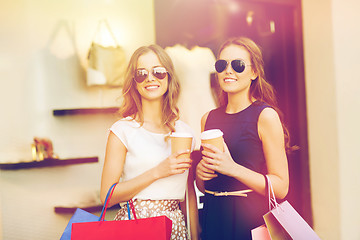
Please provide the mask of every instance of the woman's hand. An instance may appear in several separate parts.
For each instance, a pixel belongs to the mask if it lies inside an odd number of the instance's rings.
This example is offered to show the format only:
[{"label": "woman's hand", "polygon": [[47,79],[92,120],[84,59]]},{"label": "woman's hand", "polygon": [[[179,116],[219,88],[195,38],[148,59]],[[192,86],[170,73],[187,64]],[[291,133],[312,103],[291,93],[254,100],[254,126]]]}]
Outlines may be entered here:
[{"label": "woman's hand", "polygon": [[186,153],[189,153],[189,150],[182,150],[184,151],[179,151],[170,155],[169,157],[164,160],[155,167],[154,171],[155,178],[159,179],[178,174],[182,174],[183,173],[191,167],[191,162],[193,161],[189,158],[184,158],[179,156]]},{"label": "woman's hand", "polygon": [[232,176],[232,174],[233,170],[237,168],[236,167],[237,163],[233,160],[227,146],[225,142],[224,143],[224,150],[223,152],[216,147],[212,145],[208,144],[202,144],[204,150],[202,151],[203,157],[201,161],[204,161],[203,166],[209,170],[211,171],[220,173],[224,175]]},{"label": "woman's hand", "polygon": [[198,178],[204,181],[210,180],[216,177],[217,177],[217,175],[213,169],[212,171],[209,167],[210,164],[208,163],[203,159],[199,162],[199,163],[196,168],[196,174]]}]

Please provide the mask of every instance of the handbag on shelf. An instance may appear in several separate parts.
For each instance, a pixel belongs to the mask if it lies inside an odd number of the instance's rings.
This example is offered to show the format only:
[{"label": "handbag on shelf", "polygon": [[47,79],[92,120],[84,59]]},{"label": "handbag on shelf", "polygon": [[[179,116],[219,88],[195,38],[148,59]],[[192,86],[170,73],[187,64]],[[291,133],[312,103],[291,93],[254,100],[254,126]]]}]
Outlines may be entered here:
[{"label": "handbag on shelf", "polygon": [[[114,87],[121,87],[123,84],[124,76],[126,68],[126,58],[125,53],[123,49],[118,43],[112,31],[108,22],[104,19],[105,20],[100,20],[93,40],[88,54],[87,82],[87,86],[100,86],[102,85]],[[110,34],[116,46],[105,46],[99,43],[95,43],[95,38],[101,27],[103,23]]]},{"label": "handbag on shelf", "polygon": [[118,221],[106,221],[104,220],[108,203],[111,198],[114,187],[113,186],[110,195],[106,199],[102,212],[97,221],[77,222],[72,224],[71,236],[71,240],[96,240],[100,239],[113,240],[117,239],[138,240],[142,239],[153,240],[168,240],[171,238],[172,222],[168,217],[162,216],[138,219],[136,216],[135,210],[131,200],[128,203],[129,219],[130,219],[130,208],[135,219]]},{"label": "handbag on shelf", "polygon": [[291,205],[287,200],[281,203],[277,203],[272,185],[269,177],[266,176],[268,187],[269,208],[269,212],[263,216],[267,229],[272,240],[285,240],[289,239],[300,240],[320,240],[319,236],[315,232],[300,215]]}]

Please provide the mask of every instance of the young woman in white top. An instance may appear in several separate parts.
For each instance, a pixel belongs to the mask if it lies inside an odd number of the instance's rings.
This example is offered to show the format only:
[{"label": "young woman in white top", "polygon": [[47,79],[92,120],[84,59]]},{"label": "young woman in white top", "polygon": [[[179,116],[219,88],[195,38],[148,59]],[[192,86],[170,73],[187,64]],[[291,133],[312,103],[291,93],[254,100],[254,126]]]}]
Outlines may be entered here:
[{"label": "young woman in white top", "polygon": [[[113,183],[118,182],[108,206],[119,203],[123,206],[129,199],[133,200],[137,217],[141,218],[165,215],[173,221],[172,239],[189,239],[185,223],[184,214],[179,207],[180,202],[184,202],[186,185],[188,186],[189,208],[192,239],[197,239],[198,219],[193,177],[189,172],[191,165],[191,158],[176,158],[187,151],[185,150],[171,155],[171,148],[168,136],[172,132],[185,132],[192,133],[191,128],[179,119],[179,111],[177,105],[180,87],[171,59],[163,49],[156,45],[142,46],[135,51],[130,60],[125,79],[123,90],[124,99],[120,111],[121,119],[111,126],[108,138],[102,176],[100,196],[103,203],[107,192]],[[115,220],[128,220],[126,207],[122,207],[116,216]],[[187,182],[188,178],[193,180]]]}]

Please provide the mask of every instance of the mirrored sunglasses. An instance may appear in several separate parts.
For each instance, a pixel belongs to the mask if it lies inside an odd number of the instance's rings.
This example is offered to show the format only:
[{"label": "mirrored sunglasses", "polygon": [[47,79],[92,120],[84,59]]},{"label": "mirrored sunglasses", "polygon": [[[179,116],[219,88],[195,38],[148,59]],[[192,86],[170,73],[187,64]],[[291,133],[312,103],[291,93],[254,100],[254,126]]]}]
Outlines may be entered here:
[{"label": "mirrored sunglasses", "polygon": [[[245,66],[251,66],[246,64],[243,60],[239,59],[236,59],[231,61],[231,66],[234,71],[238,73],[240,73],[244,71],[245,70]],[[223,72],[227,67],[228,65],[228,61],[220,59],[216,61],[215,66],[216,71],[219,73]]]},{"label": "mirrored sunglasses", "polygon": [[[150,72],[146,69],[142,68],[140,69],[136,69],[134,77],[134,80],[139,83],[142,83],[148,77],[149,73]],[[165,78],[166,77],[168,72],[167,71],[164,67],[153,67],[151,73],[154,77],[161,80]]]}]

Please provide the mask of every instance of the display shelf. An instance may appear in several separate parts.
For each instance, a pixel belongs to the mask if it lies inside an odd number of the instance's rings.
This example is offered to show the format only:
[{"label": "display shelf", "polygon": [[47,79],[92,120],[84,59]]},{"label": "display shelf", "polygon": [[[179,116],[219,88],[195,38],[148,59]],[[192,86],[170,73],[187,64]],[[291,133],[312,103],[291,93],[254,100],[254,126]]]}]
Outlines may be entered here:
[{"label": "display shelf", "polygon": [[53,115],[55,116],[74,115],[93,114],[112,114],[117,112],[119,108],[117,107],[106,107],[104,108],[83,108],[65,109],[54,109],[53,111]]},{"label": "display shelf", "polygon": [[85,157],[83,158],[78,158],[58,159],[49,158],[41,161],[24,162],[14,163],[0,163],[0,169],[7,170],[25,169],[30,168],[52,167],[57,166],[63,166],[76,164],[93,163],[98,162],[98,157]]},{"label": "display shelf", "polygon": [[[55,213],[62,214],[66,214],[70,213],[73,214],[76,210],[78,207],[71,207],[55,206],[54,209]],[[98,206],[80,207],[79,208],[81,208],[83,210],[91,213],[100,212],[102,211],[103,205],[98,205]],[[108,210],[118,209],[121,207],[117,204],[116,204],[113,206],[106,209]]]}]

